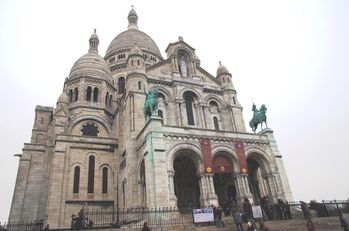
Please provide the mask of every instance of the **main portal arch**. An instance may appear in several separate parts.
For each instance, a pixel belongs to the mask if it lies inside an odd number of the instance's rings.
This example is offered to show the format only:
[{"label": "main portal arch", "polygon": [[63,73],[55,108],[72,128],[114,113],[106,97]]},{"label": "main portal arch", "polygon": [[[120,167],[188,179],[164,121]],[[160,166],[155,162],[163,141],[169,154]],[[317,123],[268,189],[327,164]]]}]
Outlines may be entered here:
[{"label": "main portal arch", "polygon": [[190,157],[190,153],[183,152],[178,154],[174,160],[173,165],[175,173],[174,174],[174,188],[175,194],[177,198],[177,205],[179,209],[186,208],[200,208],[200,201],[199,203],[200,196],[199,179],[197,175],[197,168],[194,162],[193,158]]},{"label": "main portal arch", "polygon": [[214,175],[213,179],[214,183],[215,192],[218,198],[218,202],[221,207],[226,208],[230,208],[235,202],[236,204],[237,193],[235,181],[235,176],[233,164],[231,159],[229,158],[227,153],[220,153],[216,154],[213,160]]}]

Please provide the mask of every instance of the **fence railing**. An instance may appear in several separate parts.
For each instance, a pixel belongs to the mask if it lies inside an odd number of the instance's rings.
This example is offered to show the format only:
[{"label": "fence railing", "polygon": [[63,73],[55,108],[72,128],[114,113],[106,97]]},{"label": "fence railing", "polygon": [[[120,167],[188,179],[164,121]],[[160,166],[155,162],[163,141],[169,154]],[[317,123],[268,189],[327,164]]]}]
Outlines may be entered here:
[{"label": "fence railing", "polygon": [[96,210],[86,211],[78,217],[73,218],[72,225],[72,229],[104,228],[111,227],[123,227],[138,228],[143,226],[144,222],[146,222],[152,227],[167,226],[172,225],[176,225],[193,224],[193,218],[192,209],[180,209],[173,207],[162,207],[160,208],[138,208],[114,210]]},{"label": "fence railing", "polygon": [[24,221],[18,222],[4,223],[2,226],[0,223],[0,230],[3,231],[42,231],[44,223],[43,220],[36,220],[34,221]]},{"label": "fence railing", "polygon": [[[122,227],[139,228],[143,226],[144,222],[148,223],[150,227],[158,227],[178,225],[189,225],[193,224],[193,213],[191,208],[185,209],[180,209],[172,207],[162,207],[160,208],[141,208],[105,210],[87,210],[80,212],[78,216],[72,217],[72,221],[70,229],[78,230],[82,229],[116,228]],[[319,202],[313,201],[306,204],[306,207],[298,202],[289,202],[282,206],[278,203],[274,204],[261,205],[263,217],[264,220],[299,219],[303,219],[308,216],[313,217],[325,217],[338,216],[342,213],[349,213],[349,201],[323,201]],[[41,231],[44,227],[44,220],[37,220],[39,221],[11,223],[0,225],[0,231]],[[243,207],[236,208],[236,206],[227,207],[223,207],[218,210],[222,216],[232,216],[238,208],[243,213],[245,221],[254,216],[247,211],[244,211]]]}]

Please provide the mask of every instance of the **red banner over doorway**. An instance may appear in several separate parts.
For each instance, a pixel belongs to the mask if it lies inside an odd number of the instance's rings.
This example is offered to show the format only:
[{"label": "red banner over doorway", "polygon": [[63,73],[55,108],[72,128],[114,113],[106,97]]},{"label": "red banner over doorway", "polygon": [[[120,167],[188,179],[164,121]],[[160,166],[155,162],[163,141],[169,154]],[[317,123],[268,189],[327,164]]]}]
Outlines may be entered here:
[{"label": "red banner over doorway", "polygon": [[240,169],[241,173],[247,174],[248,172],[247,162],[245,154],[244,146],[242,141],[236,141],[235,143],[235,147],[239,162]]},{"label": "red banner over doorway", "polygon": [[203,156],[204,164],[204,168],[206,173],[212,173],[213,169],[213,162],[212,155],[211,146],[209,138],[201,138],[200,143],[201,149]]}]

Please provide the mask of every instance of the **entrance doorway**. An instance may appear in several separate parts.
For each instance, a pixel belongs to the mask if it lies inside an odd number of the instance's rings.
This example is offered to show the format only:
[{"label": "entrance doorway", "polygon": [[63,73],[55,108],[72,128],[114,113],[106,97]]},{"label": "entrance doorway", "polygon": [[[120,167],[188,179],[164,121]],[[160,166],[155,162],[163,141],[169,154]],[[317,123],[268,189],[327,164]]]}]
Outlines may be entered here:
[{"label": "entrance doorway", "polygon": [[231,208],[236,202],[237,193],[235,184],[234,179],[234,172],[232,163],[226,155],[222,154],[217,154],[213,160],[214,176],[213,178],[214,182],[215,192],[218,198],[218,202],[220,207],[225,208]]},{"label": "entrance doorway", "polygon": [[192,159],[186,156],[177,156],[174,161],[174,168],[175,172],[174,177],[174,184],[175,194],[177,198],[177,205],[179,209],[188,208],[200,208],[199,198],[200,198],[199,180],[196,174],[196,168],[194,163]]},{"label": "entrance doorway", "polygon": [[260,165],[253,157],[247,159],[247,162],[249,171],[248,178],[250,190],[254,198],[254,201],[259,202],[260,202],[261,198],[262,198],[267,195],[268,190],[267,189],[262,176],[262,169]]}]

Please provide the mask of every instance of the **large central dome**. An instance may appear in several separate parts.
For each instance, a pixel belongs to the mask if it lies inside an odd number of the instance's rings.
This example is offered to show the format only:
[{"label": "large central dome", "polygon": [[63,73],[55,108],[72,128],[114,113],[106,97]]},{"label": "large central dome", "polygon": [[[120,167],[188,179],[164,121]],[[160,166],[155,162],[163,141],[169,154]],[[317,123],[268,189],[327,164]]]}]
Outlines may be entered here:
[{"label": "large central dome", "polygon": [[114,38],[110,44],[107,50],[105,58],[107,59],[111,56],[117,53],[122,50],[130,50],[135,44],[143,50],[153,53],[159,57],[159,58],[162,57],[159,49],[151,37],[150,37],[145,33],[137,29],[128,29],[128,30],[121,33]]},{"label": "large central dome", "polygon": [[143,52],[149,53],[155,56],[160,59],[163,59],[161,55],[160,51],[158,47],[152,38],[145,33],[139,30],[137,24],[138,17],[134,9],[131,9],[128,16],[129,25],[127,30],[121,33],[114,38],[110,44],[106,52],[105,59],[107,60],[112,56],[121,52],[129,51],[135,44],[142,49]]}]

